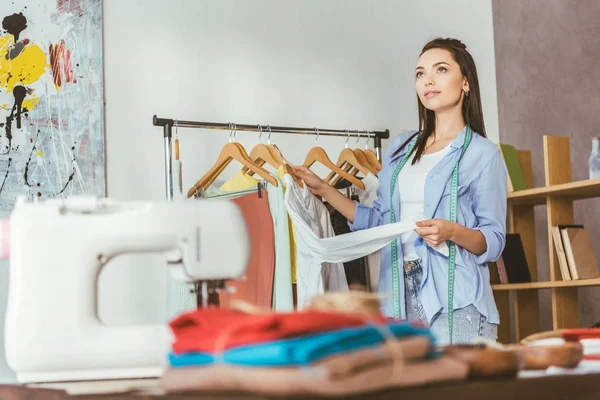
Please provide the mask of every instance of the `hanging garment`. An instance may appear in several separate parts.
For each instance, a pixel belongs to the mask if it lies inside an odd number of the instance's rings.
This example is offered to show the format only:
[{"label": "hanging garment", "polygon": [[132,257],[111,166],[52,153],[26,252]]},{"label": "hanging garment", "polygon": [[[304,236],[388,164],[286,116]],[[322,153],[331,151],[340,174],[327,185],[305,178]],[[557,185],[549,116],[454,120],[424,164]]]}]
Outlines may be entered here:
[{"label": "hanging garment", "polygon": [[[359,199],[359,203],[372,207],[374,202],[377,198],[377,191],[379,187],[379,180],[376,175],[370,173],[362,180],[365,187],[364,190],[355,187],[354,190]],[[381,254],[381,250],[377,250],[367,256],[367,269],[369,276],[370,291],[374,293],[378,292],[379,277]]]},{"label": "hanging garment", "polygon": [[[270,307],[277,311],[292,311],[294,307],[292,285],[292,276],[290,238],[289,217],[284,205],[284,185],[278,177],[274,176],[278,183],[277,187],[266,183],[266,189],[268,193],[268,200],[269,208],[272,219],[274,230],[275,270],[274,274],[273,295],[273,303]],[[256,186],[260,181],[240,171],[236,175],[221,186],[220,191],[245,190]]]},{"label": "hanging garment", "polygon": [[269,208],[267,192],[263,191],[261,198],[256,194],[248,194],[231,200],[240,207],[247,225],[251,251],[249,264],[243,280],[229,280],[227,285],[236,289],[234,293],[223,291],[219,293],[220,307],[227,307],[231,299],[241,299],[263,307],[271,307],[273,298],[273,282],[275,265],[274,232],[273,220]]},{"label": "hanging garment", "polygon": [[[290,251],[290,261],[292,280],[292,284],[297,284],[296,269],[296,253],[297,255],[296,246],[296,242],[295,231],[293,223],[291,219],[288,214],[288,227],[289,231]],[[283,177],[285,174],[285,170],[283,166],[282,166],[277,169],[276,175],[283,183]],[[287,186],[284,182],[284,190],[287,190]]]},{"label": "hanging garment", "polygon": [[[358,286],[366,288],[367,282],[366,271],[367,273],[366,257],[360,257],[356,259],[344,262],[344,268],[348,285],[349,287]],[[325,203],[330,215],[331,222],[336,235],[346,234],[351,232],[347,218],[329,204]]]},{"label": "hanging garment", "polygon": [[380,345],[384,342],[404,338],[418,336],[426,337],[430,343],[434,343],[434,338],[431,334],[429,329],[423,326],[415,326],[406,321],[381,324],[375,324],[343,329],[317,334],[261,343],[247,346],[238,346],[222,351],[185,353],[181,354],[169,353],[169,364],[174,367],[184,367],[224,363],[251,366],[266,366],[273,367],[309,365],[324,358]]},{"label": "hanging garment", "polygon": [[333,229],[327,209],[324,204],[311,193],[306,185],[301,189],[289,174],[284,174],[284,182],[287,186],[285,197],[285,206],[294,224],[296,238],[297,252],[296,256],[297,264],[297,308],[301,309],[305,307],[313,296],[322,294],[328,291],[348,291],[348,286],[342,261],[329,262],[317,256],[310,250],[304,237],[309,234],[312,239],[335,238],[335,233]]},{"label": "hanging garment", "polygon": [[309,310],[300,312],[280,313],[250,314],[232,309],[208,308],[185,313],[169,322],[169,326],[174,336],[175,340],[172,347],[174,352],[181,353],[198,351],[203,352],[213,352],[217,350],[278,340],[332,331],[345,328],[363,326],[369,323],[383,323],[387,321],[387,317]]},{"label": "hanging garment", "polygon": [[327,369],[320,366],[300,368],[276,368],[244,367],[228,365],[217,365],[202,367],[167,369],[161,381],[161,386],[168,392],[207,390],[211,392],[226,391],[245,392],[270,396],[293,396],[302,395],[338,397],[351,396],[398,387],[422,386],[436,382],[459,381],[466,380],[470,369],[466,362],[450,356],[444,356],[437,359],[407,363],[395,360],[362,369],[353,374],[337,378],[328,374]]},{"label": "hanging garment", "polygon": [[207,200],[230,200],[236,203],[242,212],[247,225],[250,242],[250,260],[243,280],[228,280],[228,286],[235,288],[234,294],[222,290],[219,294],[219,302],[221,307],[227,307],[232,299],[241,299],[262,307],[271,307],[273,299],[273,284],[275,265],[274,230],[273,219],[269,208],[268,191],[263,189],[262,184],[256,184],[257,190],[249,189],[236,192],[230,192],[211,187],[200,193]]},{"label": "hanging garment", "polygon": [[[338,274],[338,283],[341,275],[347,290],[343,268],[339,263],[359,258],[380,249],[402,234],[416,229],[416,223],[420,218],[409,218],[393,224],[387,224],[338,236],[333,236],[329,218],[323,214],[327,212],[324,204],[312,194],[306,185],[302,188],[295,184],[292,177],[286,174],[283,181],[289,186],[285,196],[285,205],[295,225],[297,238],[298,264],[298,308],[304,306],[312,296],[322,293],[326,287],[321,276],[321,264],[325,265],[324,270],[330,269],[329,264],[336,265],[335,270]],[[443,254],[448,255],[448,246],[444,243],[434,249]]]}]

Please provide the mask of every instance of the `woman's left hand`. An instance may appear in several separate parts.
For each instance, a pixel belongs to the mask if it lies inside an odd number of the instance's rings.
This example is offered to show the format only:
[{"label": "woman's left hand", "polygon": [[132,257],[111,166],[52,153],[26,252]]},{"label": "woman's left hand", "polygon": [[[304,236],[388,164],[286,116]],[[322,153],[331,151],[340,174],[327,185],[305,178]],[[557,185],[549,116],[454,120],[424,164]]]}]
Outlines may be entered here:
[{"label": "woman's left hand", "polygon": [[414,230],[418,235],[422,237],[424,241],[432,247],[436,247],[448,240],[452,240],[454,236],[457,224],[453,222],[443,219],[431,219],[427,220],[416,222],[418,228]]}]

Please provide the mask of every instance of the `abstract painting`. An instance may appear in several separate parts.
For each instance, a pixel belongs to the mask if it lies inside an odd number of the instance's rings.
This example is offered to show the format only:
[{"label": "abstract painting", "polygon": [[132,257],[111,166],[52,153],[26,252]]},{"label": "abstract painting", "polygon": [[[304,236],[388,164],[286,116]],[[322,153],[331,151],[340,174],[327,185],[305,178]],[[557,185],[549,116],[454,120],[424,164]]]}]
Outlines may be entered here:
[{"label": "abstract painting", "polygon": [[11,210],[19,196],[31,201],[85,194],[103,196],[105,192],[104,114],[102,32],[102,0],[1,0],[0,10],[2,22],[0,34],[0,210]]}]

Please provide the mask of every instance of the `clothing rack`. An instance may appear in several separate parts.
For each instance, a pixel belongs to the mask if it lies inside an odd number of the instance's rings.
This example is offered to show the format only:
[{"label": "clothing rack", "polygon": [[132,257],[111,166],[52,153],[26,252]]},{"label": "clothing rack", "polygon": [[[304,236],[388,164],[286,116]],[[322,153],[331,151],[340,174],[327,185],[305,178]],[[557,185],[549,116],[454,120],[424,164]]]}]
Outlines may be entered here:
[{"label": "clothing rack", "polygon": [[160,118],[155,115],[153,117],[153,125],[163,127],[165,166],[165,172],[166,194],[168,200],[172,200],[173,196],[172,155],[172,127],[191,128],[196,128],[214,130],[229,130],[252,132],[262,132],[266,134],[275,133],[298,134],[322,136],[340,136],[347,137],[354,133],[365,138],[368,137],[373,139],[375,152],[378,160],[381,161],[381,139],[389,139],[389,130],[379,131],[340,130],[336,129],[308,128],[277,126],[222,123],[191,121],[187,121],[165,118]]}]

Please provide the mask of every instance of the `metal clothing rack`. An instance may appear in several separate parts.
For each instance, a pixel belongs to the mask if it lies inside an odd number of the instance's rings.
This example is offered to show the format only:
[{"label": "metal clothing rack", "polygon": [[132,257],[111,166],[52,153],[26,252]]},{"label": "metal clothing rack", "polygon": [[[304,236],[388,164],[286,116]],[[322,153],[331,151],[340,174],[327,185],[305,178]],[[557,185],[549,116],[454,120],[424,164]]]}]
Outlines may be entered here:
[{"label": "metal clothing rack", "polygon": [[155,115],[153,117],[153,125],[163,127],[165,166],[165,172],[166,194],[168,200],[172,200],[173,196],[172,153],[172,128],[175,126],[183,128],[197,128],[215,130],[231,130],[233,126],[236,131],[258,132],[269,133],[279,133],[311,135],[338,136],[348,137],[351,132],[355,132],[361,136],[368,137],[373,139],[377,159],[381,162],[381,139],[389,139],[389,130],[381,131],[367,131],[308,128],[277,126],[241,124],[221,123],[177,120],[166,118],[160,118]]}]

